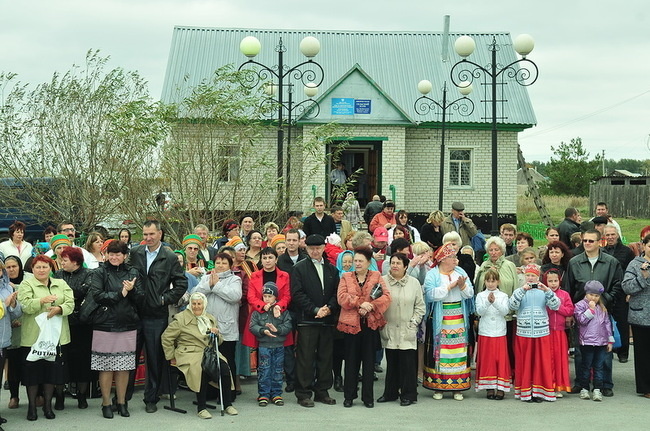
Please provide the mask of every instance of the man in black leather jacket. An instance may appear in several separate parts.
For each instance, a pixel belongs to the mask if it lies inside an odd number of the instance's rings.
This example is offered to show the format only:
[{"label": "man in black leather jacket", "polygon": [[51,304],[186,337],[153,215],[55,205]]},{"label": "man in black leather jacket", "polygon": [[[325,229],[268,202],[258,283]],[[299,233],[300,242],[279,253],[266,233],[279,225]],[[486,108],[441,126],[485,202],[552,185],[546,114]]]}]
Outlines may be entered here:
[{"label": "man in black leather jacket", "polygon": [[159,400],[159,389],[164,363],[164,356],[162,351],[161,336],[168,323],[168,306],[177,303],[187,290],[187,280],[175,254],[171,249],[163,246],[161,242],[162,232],[159,221],[149,220],[143,225],[143,237],[146,244],[134,247],[130,253],[130,263],[133,268],[137,269],[142,283],[143,296],[140,300],[139,309],[142,326],[142,338],[145,348],[147,375],[144,397],[147,414],[157,411],[156,404]]}]

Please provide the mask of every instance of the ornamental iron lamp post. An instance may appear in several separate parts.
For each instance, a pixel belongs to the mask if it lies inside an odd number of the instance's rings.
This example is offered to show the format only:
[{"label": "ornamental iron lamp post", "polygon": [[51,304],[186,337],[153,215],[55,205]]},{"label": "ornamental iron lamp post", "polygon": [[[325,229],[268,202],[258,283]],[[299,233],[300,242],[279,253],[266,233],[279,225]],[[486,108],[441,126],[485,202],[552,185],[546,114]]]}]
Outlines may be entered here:
[{"label": "ornamental iron lamp post", "polygon": [[[246,70],[248,73],[243,74],[240,79],[241,85],[249,90],[262,86],[266,98],[261,102],[261,106],[277,108],[277,174],[278,178],[277,207],[286,211],[289,207],[291,127],[297,116],[304,113],[306,118],[315,118],[320,112],[320,106],[313,98],[317,94],[324,77],[323,68],[312,59],[320,52],[320,42],[315,37],[309,36],[304,38],[300,44],[300,51],[308,59],[292,67],[284,64],[284,55],[286,48],[281,37],[275,49],[278,55],[278,63],[270,67],[254,60],[261,50],[261,44],[259,40],[251,35],[243,39],[240,44],[240,51],[250,59],[239,66],[238,71]],[[308,98],[296,104],[293,99],[295,82],[303,86],[304,94]],[[287,127],[287,154],[286,177],[284,163],[284,125],[286,121]]]},{"label": "ornamental iron lamp post", "polygon": [[425,115],[432,111],[441,113],[441,139],[440,172],[438,205],[441,212],[443,209],[443,197],[444,181],[445,159],[445,138],[447,111],[448,108],[452,108],[461,115],[468,116],[472,114],[474,110],[474,102],[466,96],[470,94],[472,90],[472,85],[468,82],[462,82],[458,89],[462,96],[464,96],[450,102],[447,101],[447,84],[445,81],[442,91],[442,102],[439,102],[427,96],[432,91],[432,83],[427,80],[423,80],[418,83],[418,91],[423,95],[415,101],[414,106],[415,111],[421,115]]},{"label": "ornamental iron lamp post", "polygon": [[[502,120],[508,117],[497,115],[497,102],[501,102],[502,106],[507,101],[503,96],[504,86],[511,80],[522,86],[532,85],[538,78],[538,65],[525,57],[534,49],[534,41],[530,35],[522,34],[515,39],[513,48],[523,57],[504,66],[497,62],[497,52],[502,48],[496,42],[496,36],[488,48],[491,53],[491,63],[484,67],[467,59],[474,51],[476,44],[470,36],[462,36],[457,39],[454,46],[456,53],[464,58],[452,66],[450,75],[453,83],[458,86],[462,86],[462,83],[472,83],[482,77],[481,85],[489,86],[491,90],[491,98],[483,102],[491,102],[492,113],[491,117],[492,125],[491,143],[492,179],[492,235],[498,235],[498,174],[497,163],[498,159],[497,148],[497,123],[498,119]],[[501,88],[502,95],[501,99],[497,99],[497,88]]]}]

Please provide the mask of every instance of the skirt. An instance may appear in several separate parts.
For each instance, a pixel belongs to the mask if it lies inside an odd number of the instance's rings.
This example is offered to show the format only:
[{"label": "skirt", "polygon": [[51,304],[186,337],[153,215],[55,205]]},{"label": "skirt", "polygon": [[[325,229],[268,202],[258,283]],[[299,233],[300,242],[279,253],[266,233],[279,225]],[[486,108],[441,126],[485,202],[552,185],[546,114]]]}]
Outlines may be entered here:
[{"label": "skirt", "polygon": [[569,374],[568,341],[566,333],[564,329],[560,330],[551,330],[552,354],[554,375],[555,387],[555,391],[558,392],[564,391],[569,392],[571,391],[571,382]]},{"label": "skirt", "polygon": [[[461,302],[442,303],[443,314],[440,334],[433,334],[433,319],[437,317],[431,312],[427,319],[425,353],[425,360],[423,378],[423,387],[437,391],[461,391],[470,389],[470,369],[468,365],[468,357],[467,336]],[[434,339],[439,338],[439,351],[435,351]]]},{"label": "skirt", "polygon": [[47,384],[60,385],[68,382],[67,345],[63,346],[58,345],[57,348],[57,355],[55,361],[49,361],[43,360],[35,361],[27,361],[26,359],[32,347],[21,347],[22,359],[23,359],[22,376],[21,383],[26,386],[31,386],[43,384]]},{"label": "skirt", "polygon": [[476,364],[476,368],[475,387],[477,391],[484,389],[491,389],[506,392],[510,392],[511,374],[510,363],[507,346],[507,338],[505,335],[500,337],[488,337],[479,335],[478,340],[478,346]]},{"label": "skirt", "polygon": [[91,351],[91,369],[98,371],[129,371],[136,369],[136,344],[137,332],[136,330],[121,332],[109,332],[94,330]]},{"label": "skirt", "polygon": [[516,363],[515,370],[514,392],[515,398],[524,401],[528,401],[532,398],[540,398],[550,402],[556,400],[553,370],[553,361],[551,341],[551,336],[547,335],[539,338],[530,338],[518,336],[515,337],[515,359]]}]

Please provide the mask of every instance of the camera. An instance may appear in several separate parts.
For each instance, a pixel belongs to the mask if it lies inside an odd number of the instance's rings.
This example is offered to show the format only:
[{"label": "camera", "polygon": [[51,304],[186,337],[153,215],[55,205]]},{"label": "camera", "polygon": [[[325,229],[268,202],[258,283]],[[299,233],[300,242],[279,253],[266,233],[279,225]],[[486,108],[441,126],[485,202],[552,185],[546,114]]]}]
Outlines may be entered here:
[{"label": "camera", "polygon": [[539,287],[538,283],[531,283],[529,284],[530,288],[537,288]]}]

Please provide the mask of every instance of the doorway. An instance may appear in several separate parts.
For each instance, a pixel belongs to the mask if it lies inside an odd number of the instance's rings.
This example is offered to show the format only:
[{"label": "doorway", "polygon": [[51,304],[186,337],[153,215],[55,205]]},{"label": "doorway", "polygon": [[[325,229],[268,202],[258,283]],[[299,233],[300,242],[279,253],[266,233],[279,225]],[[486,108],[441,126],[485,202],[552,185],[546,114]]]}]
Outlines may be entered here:
[{"label": "doorway", "polygon": [[[363,207],[371,200],[373,195],[377,194],[381,194],[380,186],[381,172],[381,153],[382,141],[348,141],[344,149],[340,154],[339,159],[344,165],[344,170],[348,179],[351,177],[354,182],[348,186],[348,191],[354,191],[361,207]],[[336,168],[330,157],[329,167],[326,173],[328,178],[326,182],[327,186],[327,196],[331,196],[332,190],[332,185],[329,180],[329,174],[331,170]],[[341,141],[335,141],[327,147],[327,153],[331,155],[334,148],[342,143]]]}]

